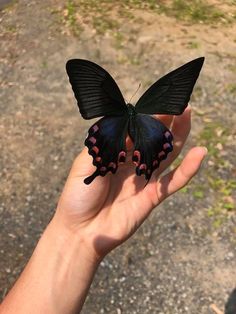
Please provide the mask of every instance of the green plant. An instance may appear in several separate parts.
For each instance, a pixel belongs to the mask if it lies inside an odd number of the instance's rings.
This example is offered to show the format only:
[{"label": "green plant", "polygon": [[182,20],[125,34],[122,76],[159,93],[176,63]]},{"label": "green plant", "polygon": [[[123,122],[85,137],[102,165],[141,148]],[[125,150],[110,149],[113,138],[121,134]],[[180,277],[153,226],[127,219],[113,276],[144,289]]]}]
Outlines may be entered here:
[{"label": "green plant", "polygon": [[228,85],[228,91],[233,94],[235,95],[236,93],[236,84],[234,83],[232,83]]},{"label": "green plant", "polygon": [[[230,168],[230,165],[227,164],[221,154],[227,146],[227,141],[230,131],[227,126],[222,125],[220,122],[216,121],[207,123],[199,134],[198,139],[200,143],[208,147],[208,153],[211,163],[211,167],[208,167],[205,172],[206,182],[206,188],[213,190],[215,196],[214,201],[211,207],[207,210],[208,217],[212,219],[212,223],[214,228],[218,228],[226,221],[228,216],[230,212],[236,210],[235,203],[233,198],[233,194],[236,188],[236,180],[227,178],[220,178],[218,175],[218,170],[223,167],[227,172]],[[201,193],[194,196],[199,196],[201,199]]]},{"label": "green plant", "polygon": [[201,46],[200,45],[198,42],[194,41],[190,41],[187,43],[187,47],[190,49],[197,49]]},{"label": "green plant", "polygon": [[[202,23],[213,24],[228,21],[235,21],[236,13],[228,15],[218,8],[216,4],[211,4],[207,1],[199,0],[192,0],[188,1],[182,0],[161,1],[151,0],[119,0],[115,1],[103,0],[99,1],[95,0],[67,0],[63,13],[63,19],[74,34],[79,35],[83,29],[78,19],[81,19],[88,25],[92,26],[98,34],[103,35],[107,32],[110,31],[120,32],[119,26],[120,22],[128,21],[132,19],[134,23],[138,24],[135,13],[135,10],[146,10],[158,14],[163,13],[169,16],[175,17],[177,19],[194,23]],[[187,46],[191,49],[195,49],[199,48],[199,43],[195,41],[190,41]]]},{"label": "green plant", "polygon": [[93,26],[96,30],[98,34],[104,35],[106,32],[117,28],[118,24],[116,21],[111,19],[104,15],[101,19],[101,16],[94,16],[93,19]]},{"label": "green plant", "polygon": [[174,16],[176,19],[184,20],[195,23],[203,22],[206,23],[215,23],[223,20],[223,18],[226,19],[226,17],[224,13],[216,8],[215,6],[210,4],[206,1],[198,0],[184,1],[186,0],[173,0],[169,6],[162,4],[161,9],[164,12],[168,15]]},{"label": "green plant", "polygon": [[65,7],[64,14],[64,18],[65,22],[69,27],[72,31],[74,35],[78,36],[80,35],[82,31],[82,27],[79,23],[77,17],[77,7],[75,2],[71,0],[68,0]]}]

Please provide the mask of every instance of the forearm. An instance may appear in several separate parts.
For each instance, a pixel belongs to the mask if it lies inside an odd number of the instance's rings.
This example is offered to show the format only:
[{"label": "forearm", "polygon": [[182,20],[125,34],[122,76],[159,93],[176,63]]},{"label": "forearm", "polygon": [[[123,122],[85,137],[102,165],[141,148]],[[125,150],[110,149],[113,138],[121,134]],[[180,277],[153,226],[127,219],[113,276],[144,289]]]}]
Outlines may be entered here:
[{"label": "forearm", "polygon": [[51,314],[55,313],[57,314],[78,313],[82,307],[89,288],[98,264],[96,257],[88,251],[78,233],[74,234],[61,227],[53,219],[43,234],[29,262],[20,277],[11,290],[0,307],[0,313],[8,314],[9,313],[19,314],[44,313]]}]

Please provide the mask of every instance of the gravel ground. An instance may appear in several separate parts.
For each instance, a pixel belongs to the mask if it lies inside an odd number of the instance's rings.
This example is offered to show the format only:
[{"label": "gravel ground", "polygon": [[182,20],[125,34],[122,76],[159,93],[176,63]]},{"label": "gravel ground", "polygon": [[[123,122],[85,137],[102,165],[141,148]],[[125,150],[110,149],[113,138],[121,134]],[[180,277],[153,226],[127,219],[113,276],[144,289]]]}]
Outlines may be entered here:
[{"label": "gravel ground", "polygon": [[[72,161],[82,148],[87,129],[91,122],[82,120],[77,110],[65,71],[65,61],[75,57],[90,59],[104,66],[115,77],[126,99],[130,99],[141,81],[143,86],[135,96],[136,100],[149,84],[168,71],[196,57],[205,55],[206,62],[192,99],[193,117],[193,130],[185,149],[197,144],[209,146],[209,156],[198,175],[187,188],[182,190],[156,209],[135,235],[122,246],[110,254],[101,264],[82,313],[144,313],[173,314],[187,313],[196,314],[217,313],[211,308],[212,304],[223,311],[230,296],[231,306],[236,300],[234,290],[236,286],[236,221],[235,198],[236,179],[235,146],[236,138],[235,121],[236,28],[234,23],[210,25],[188,23],[150,11],[137,9],[131,11],[134,19],[124,14],[117,15],[116,6],[110,14],[120,23],[118,33],[107,28],[102,32],[81,15],[74,15],[84,28],[75,36],[75,21],[70,16],[70,7],[63,7],[63,1],[31,1],[21,0],[0,11],[0,87],[0,128],[1,138],[0,173],[1,181],[0,204],[0,297],[4,297],[28,260],[37,241],[52,215]],[[227,11],[236,8],[227,6]]]}]

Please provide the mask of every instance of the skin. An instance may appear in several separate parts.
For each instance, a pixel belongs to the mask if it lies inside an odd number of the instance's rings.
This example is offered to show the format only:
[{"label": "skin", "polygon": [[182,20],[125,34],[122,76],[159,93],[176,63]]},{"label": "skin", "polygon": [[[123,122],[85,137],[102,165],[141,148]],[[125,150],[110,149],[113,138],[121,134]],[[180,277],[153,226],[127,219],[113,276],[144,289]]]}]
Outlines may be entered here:
[{"label": "skin", "polygon": [[207,151],[204,147],[196,147],[191,149],[177,168],[162,176],[162,172],[174,161],[181,151],[191,128],[191,111],[189,106],[181,116],[163,116],[159,117],[171,130],[174,137],[174,150],[154,173],[148,185],[144,188],[145,182],[144,177],[137,177],[134,173],[134,166],[131,161],[132,149],[132,143],[127,137],[128,159],[125,164],[121,165],[115,175],[108,175],[104,177],[97,177],[92,184],[86,186],[83,182],[84,178],[90,175],[95,170],[86,148],[81,153],[75,160],[58,203],[57,209],[53,218],[43,234],[30,260],[19,278],[3,302],[0,308],[0,314],[19,313],[47,313],[68,314],[77,313],[81,310],[94,275],[100,262],[109,252],[122,243],[132,235],[150,214],[153,209],[169,196],[186,185],[197,172]]}]

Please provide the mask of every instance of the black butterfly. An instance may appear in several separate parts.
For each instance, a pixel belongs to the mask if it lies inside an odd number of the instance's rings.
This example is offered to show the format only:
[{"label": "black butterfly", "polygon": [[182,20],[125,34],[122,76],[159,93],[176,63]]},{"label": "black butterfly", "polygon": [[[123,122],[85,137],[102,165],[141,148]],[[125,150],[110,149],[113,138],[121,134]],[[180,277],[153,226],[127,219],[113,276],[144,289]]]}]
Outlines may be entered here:
[{"label": "black butterfly", "polygon": [[85,184],[89,184],[98,176],[105,176],[109,171],[114,174],[117,170],[119,163],[125,162],[126,156],[126,137],[128,133],[134,144],[134,148],[132,160],[136,166],[136,174],[139,176],[144,174],[147,181],[149,180],[154,170],[159,167],[160,162],[167,158],[167,154],[173,150],[173,137],[170,131],[161,121],[151,116],[153,114],[161,114],[178,115],[182,114],[187,105],[191,95],[193,88],[198,77],[204,61],[203,57],[191,61],[164,76],[153,84],[141,97],[138,101],[135,107],[130,104],[126,104],[119,88],[108,72],[98,65],[90,61],[79,59],[68,60],[66,68],[73,91],[78,102],[79,109],[81,114],[84,119],[90,119],[104,116],[99,120],[89,129],[85,144],[88,148],[88,152],[93,158],[93,163],[97,168],[95,172],[84,180]]}]

